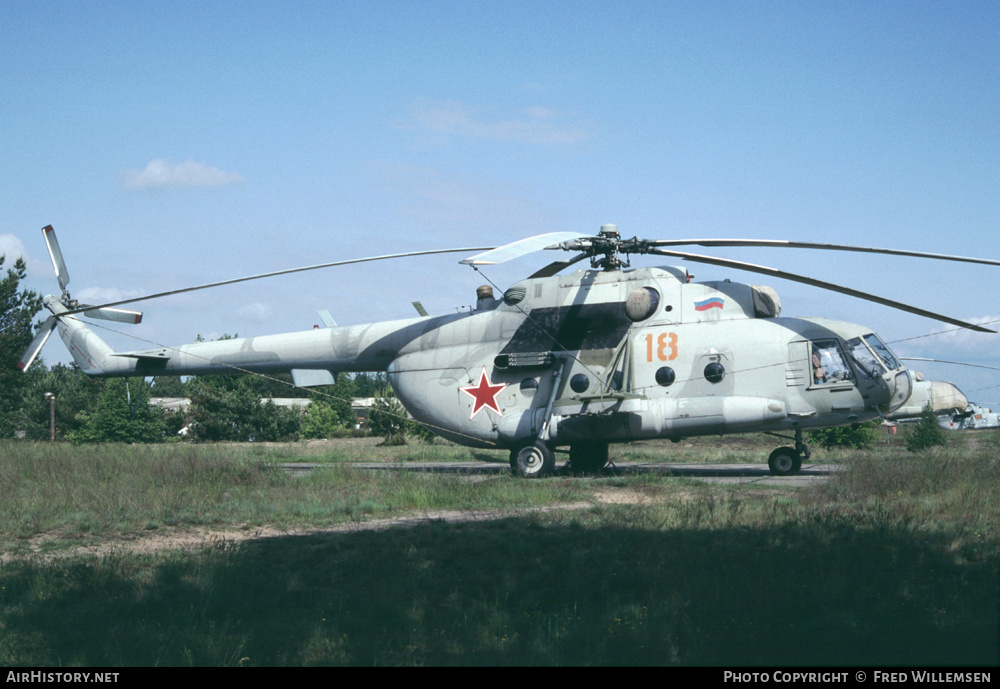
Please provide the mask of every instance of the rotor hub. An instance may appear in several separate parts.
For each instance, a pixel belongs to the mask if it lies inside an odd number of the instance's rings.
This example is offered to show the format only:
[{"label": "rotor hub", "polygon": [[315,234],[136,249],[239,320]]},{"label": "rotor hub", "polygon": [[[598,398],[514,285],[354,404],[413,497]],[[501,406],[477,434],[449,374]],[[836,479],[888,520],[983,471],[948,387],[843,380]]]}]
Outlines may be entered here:
[{"label": "rotor hub", "polygon": [[617,225],[611,224],[603,224],[597,236],[588,240],[589,244],[580,247],[590,256],[592,268],[608,271],[619,270],[630,266],[630,261],[621,258],[621,254],[647,253],[648,243],[635,237],[624,241],[621,237]]}]

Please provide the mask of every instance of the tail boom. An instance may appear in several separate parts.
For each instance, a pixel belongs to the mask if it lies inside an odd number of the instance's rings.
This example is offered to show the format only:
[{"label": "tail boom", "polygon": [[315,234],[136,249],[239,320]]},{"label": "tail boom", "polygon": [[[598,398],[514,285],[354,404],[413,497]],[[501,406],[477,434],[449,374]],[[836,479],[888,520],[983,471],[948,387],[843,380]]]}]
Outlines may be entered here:
[{"label": "tail boom", "polygon": [[297,380],[308,381],[305,385],[328,384],[336,372],[383,372],[406,346],[429,327],[427,317],[374,324],[315,329],[291,333],[213,341],[127,352],[116,352],[84,323],[70,315],[58,317],[58,331],[78,366],[88,375],[99,377],[236,374],[247,373],[292,373]]}]

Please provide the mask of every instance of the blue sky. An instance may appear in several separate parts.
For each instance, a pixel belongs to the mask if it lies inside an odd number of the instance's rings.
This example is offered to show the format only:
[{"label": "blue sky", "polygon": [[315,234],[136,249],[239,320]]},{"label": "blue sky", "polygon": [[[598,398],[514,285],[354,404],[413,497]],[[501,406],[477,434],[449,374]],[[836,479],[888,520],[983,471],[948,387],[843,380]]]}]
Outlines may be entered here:
[{"label": "blue sky", "polygon": [[[501,244],[548,231],[596,232],[602,223],[615,222],[626,237],[747,237],[843,243],[1000,258],[1000,6],[990,2],[332,2],[9,2],[0,14],[0,251],[29,259],[30,286],[44,293],[57,291],[39,228],[53,224],[68,262],[73,296],[94,302],[331,260],[419,249]],[[433,314],[470,304],[483,277],[448,256],[320,271],[143,304],[144,324],[107,339],[121,350],[231,333],[255,335],[310,328],[325,308],[342,324],[410,316],[416,299]],[[716,254],[791,270],[966,319],[1000,319],[998,268],[822,252],[719,249]],[[782,296],[785,315],[822,315],[871,325],[902,354],[1000,365],[995,336],[964,334],[922,337],[946,325],[792,283],[694,264],[695,277],[771,284]],[[1000,407],[1000,373],[924,365],[930,376],[956,381],[974,400]],[[548,260],[540,256],[484,272],[503,288]],[[42,354],[48,363],[69,359],[61,343],[52,342]]]}]

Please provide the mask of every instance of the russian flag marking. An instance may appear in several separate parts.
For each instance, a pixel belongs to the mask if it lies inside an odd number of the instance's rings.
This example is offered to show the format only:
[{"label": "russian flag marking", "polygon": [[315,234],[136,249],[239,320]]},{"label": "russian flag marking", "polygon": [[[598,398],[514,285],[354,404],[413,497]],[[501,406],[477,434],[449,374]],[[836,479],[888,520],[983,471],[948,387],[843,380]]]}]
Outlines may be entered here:
[{"label": "russian flag marking", "polygon": [[695,302],[695,311],[706,311],[713,308],[724,309],[724,300],[718,297],[714,297],[699,302]]}]

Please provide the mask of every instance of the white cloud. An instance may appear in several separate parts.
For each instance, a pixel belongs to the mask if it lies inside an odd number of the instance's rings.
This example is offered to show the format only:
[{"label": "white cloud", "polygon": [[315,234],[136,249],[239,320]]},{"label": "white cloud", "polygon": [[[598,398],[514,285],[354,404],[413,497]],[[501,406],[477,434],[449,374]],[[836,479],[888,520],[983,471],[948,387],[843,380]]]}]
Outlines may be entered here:
[{"label": "white cloud", "polygon": [[[903,356],[916,355],[944,360],[986,364],[996,360],[998,334],[975,332],[965,328],[944,326],[925,335],[907,338],[889,344]],[[968,322],[984,326],[993,330],[1000,330],[1000,316],[968,317]]]},{"label": "white cloud", "polygon": [[246,180],[239,173],[222,171],[218,168],[189,160],[183,163],[175,164],[165,159],[159,158],[149,162],[143,170],[129,169],[124,170],[121,175],[122,185],[125,189],[156,189],[180,187],[216,187],[242,183]]},{"label": "white cloud", "polygon": [[589,139],[590,134],[584,127],[564,122],[565,118],[557,111],[542,107],[527,108],[517,117],[503,119],[483,117],[481,113],[458,102],[449,101],[435,104],[426,103],[418,106],[411,113],[411,122],[408,127],[428,134],[472,138],[506,140],[545,144],[575,144]]},{"label": "white cloud", "polygon": [[8,268],[12,266],[17,257],[24,257],[27,262],[28,257],[26,250],[22,241],[14,235],[8,234],[0,234],[0,255],[5,256],[4,268]]},{"label": "white cloud", "polygon": [[0,255],[6,256],[0,273],[5,275],[7,270],[11,269],[18,257],[24,258],[27,268],[27,280],[42,280],[46,281],[42,287],[32,285],[28,288],[39,290],[52,289],[51,285],[55,285],[52,264],[46,252],[44,252],[37,258],[30,256],[22,240],[17,236],[10,234],[0,234]]},{"label": "white cloud", "polygon": [[83,303],[86,304],[98,305],[115,302],[142,296],[142,292],[135,290],[122,290],[117,288],[91,287],[80,289],[78,292],[74,291],[73,297]]},{"label": "white cloud", "polygon": [[236,310],[236,317],[252,322],[267,322],[271,320],[274,312],[272,306],[257,302],[255,303],[247,304]]}]

